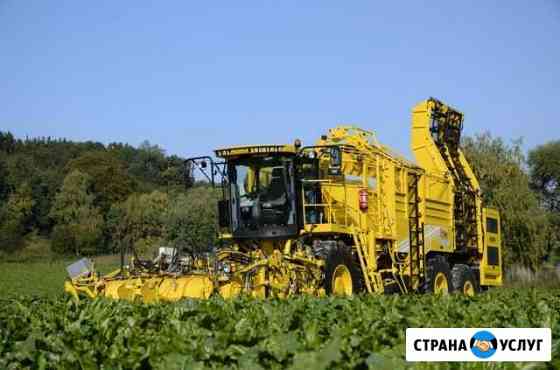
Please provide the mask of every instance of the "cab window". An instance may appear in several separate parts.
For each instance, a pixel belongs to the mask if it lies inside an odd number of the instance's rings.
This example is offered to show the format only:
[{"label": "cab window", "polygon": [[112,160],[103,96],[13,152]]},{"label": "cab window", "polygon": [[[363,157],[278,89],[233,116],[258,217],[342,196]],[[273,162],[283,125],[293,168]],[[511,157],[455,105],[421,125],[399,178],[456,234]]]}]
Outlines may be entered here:
[{"label": "cab window", "polygon": [[498,233],[499,228],[497,219],[488,217],[487,220],[487,232],[495,234],[499,234]]}]

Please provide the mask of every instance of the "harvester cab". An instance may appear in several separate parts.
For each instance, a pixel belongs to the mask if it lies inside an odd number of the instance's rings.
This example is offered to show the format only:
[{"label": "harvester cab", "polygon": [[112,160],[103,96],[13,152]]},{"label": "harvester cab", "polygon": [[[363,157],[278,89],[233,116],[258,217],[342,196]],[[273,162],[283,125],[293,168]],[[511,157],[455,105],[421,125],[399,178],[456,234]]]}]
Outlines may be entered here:
[{"label": "harvester cab", "polygon": [[219,210],[221,223],[220,227],[226,229],[226,233],[231,233],[232,239],[274,239],[296,237],[298,232],[296,210],[295,149],[290,146],[257,146],[231,149],[216,150],[216,155],[225,160],[226,174],[222,183],[223,198],[220,202]]},{"label": "harvester cab", "polygon": [[311,146],[303,146],[298,139],[291,145],[258,145],[216,149],[213,157],[197,157],[186,160],[188,186],[203,178],[220,190],[217,225],[219,243],[213,252],[205,255],[166,250],[166,257],[144,262],[136,256],[130,264],[109,275],[101,276],[94,272],[67,280],[66,290],[74,295],[99,296],[148,301],[176,300],[183,298],[206,298],[216,293],[227,299],[242,294],[256,297],[287,297],[300,294],[320,296],[327,294],[348,295],[364,292],[374,294],[429,292],[444,294],[456,291],[469,295],[475,294],[484,287],[501,285],[502,275],[499,212],[483,207],[479,184],[460,147],[463,118],[461,113],[435,99],[429,99],[414,107],[412,117],[412,149],[415,161],[406,158],[378,141],[374,133],[352,126],[339,126],[331,129]]}]

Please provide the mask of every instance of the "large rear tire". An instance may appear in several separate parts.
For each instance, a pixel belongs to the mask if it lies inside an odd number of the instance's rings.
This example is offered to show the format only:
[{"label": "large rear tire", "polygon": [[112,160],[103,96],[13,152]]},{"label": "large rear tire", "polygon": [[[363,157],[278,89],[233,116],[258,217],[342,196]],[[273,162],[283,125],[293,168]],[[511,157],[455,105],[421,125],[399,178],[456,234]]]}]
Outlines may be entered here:
[{"label": "large rear tire", "polygon": [[475,296],[479,291],[478,285],[473,271],[468,265],[460,264],[455,264],[451,272],[453,287],[453,291],[457,293],[463,294],[466,296]]},{"label": "large rear tire", "polygon": [[435,256],[429,257],[426,262],[426,278],[424,286],[424,292],[439,295],[447,295],[453,291],[453,287],[451,279],[451,273],[449,264],[446,258],[443,256]]},{"label": "large rear tire", "polygon": [[337,296],[350,296],[358,293],[362,291],[363,287],[361,274],[361,270],[352,257],[351,250],[341,242],[337,247],[332,249],[328,254],[326,259],[324,283],[325,289],[327,294]]}]

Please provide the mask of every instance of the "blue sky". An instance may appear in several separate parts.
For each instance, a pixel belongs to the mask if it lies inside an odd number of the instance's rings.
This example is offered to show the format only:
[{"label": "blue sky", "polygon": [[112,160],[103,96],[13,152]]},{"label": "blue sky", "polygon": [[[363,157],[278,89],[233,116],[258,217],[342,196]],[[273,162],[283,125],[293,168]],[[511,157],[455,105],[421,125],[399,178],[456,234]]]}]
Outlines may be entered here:
[{"label": "blue sky", "polygon": [[508,1],[162,1],[30,1],[0,0],[0,130],[9,130],[18,136],[56,136],[77,140],[120,141],[136,145],[146,139],[165,148],[170,153],[186,156],[208,153],[212,148],[235,144],[270,143],[290,143],[297,137],[309,145],[328,128],[340,123],[350,123],[376,131],[381,141],[403,152],[408,152],[410,107],[429,96],[438,97],[465,112],[467,135],[485,131],[508,139],[524,137],[526,149],[560,136],[560,0]]}]

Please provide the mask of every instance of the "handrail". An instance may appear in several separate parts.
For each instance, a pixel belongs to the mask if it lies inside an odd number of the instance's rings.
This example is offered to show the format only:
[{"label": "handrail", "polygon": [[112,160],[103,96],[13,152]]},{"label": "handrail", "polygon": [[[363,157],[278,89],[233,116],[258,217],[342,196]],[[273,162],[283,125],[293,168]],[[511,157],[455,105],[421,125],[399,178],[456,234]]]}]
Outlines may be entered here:
[{"label": "handrail", "polygon": [[[352,207],[349,206],[347,200],[347,189],[346,184],[336,183],[332,183],[330,184],[323,184],[322,189],[330,187],[328,186],[344,187],[344,201],[339,203],[341,205],[333,205],[333,197],[328,197],[327,200],[320,203],[307,203],[305,195],[305,189],[302,189],[302,203],[304,218],[304,225],[308,225],[307,218],[307,209],[323,209],[323,215],[326,219],[326,224],[339,224],[347,227],[351,226],[349,221],[352,217],[348,214],[352,212]],[[337,222],[336,212],[337,210],[343,213],[343,222],[341,223]],[[319,224],[325,224],[325,222],[319,222]],[[316,222],[311,224],[317,224]]]},{"label": "handrail", "polygon": [[358,255],[358,257],[364,277],[364,279],[368,293],[372,293],[372,289],[370,280],[369,271],[367,267],[367,264],[364,258],[364,253],[361,239],[359,235],[354,228],[352,234]]}]

